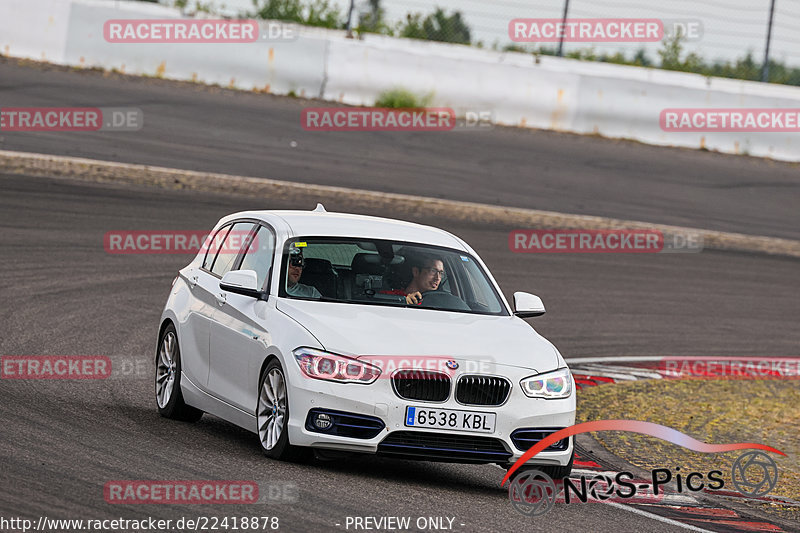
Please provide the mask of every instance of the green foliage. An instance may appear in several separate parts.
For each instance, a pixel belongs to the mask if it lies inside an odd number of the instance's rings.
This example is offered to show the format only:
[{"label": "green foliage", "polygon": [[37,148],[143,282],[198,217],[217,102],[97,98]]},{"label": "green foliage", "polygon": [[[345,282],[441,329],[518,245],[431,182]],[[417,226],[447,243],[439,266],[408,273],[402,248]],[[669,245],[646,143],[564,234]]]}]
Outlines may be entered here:
[{"label": "green foliage", "polygon": [[[656,65],[647,55],[644,49],[640,49],[629,59],[622,51],[612,54],[598,53],[592,48],[577,49],[566,53],[566,57],[584,61],[595,61],[694,73],[710,76],[756,81],[761,79],[761,64],[755,61],[751,51],[743,57],[731,62],[718,62],[708,63],[695,53],[684,54],[683,44],[684,38],[680,29],[674,36],[665,38],[658,53],[660,64]],[[426,16],[421,13],[407,13],[406,20],[392,26],[386,22],[385,11],[381,6],[381,0],[367,0],[365,8],[359,15],[359,25],[354,30],[360,34],[372,33],[409,38],[465,44],[471,44],[471,31],[458,10],[449,15],[441,7]],[[344,28],[347,19],[330,0],[252,0],[256,10],[255,16],[264,19],[281,20],[329,28]],[[800,86],[800,68],[790,67],[781,62],[770,60],[769,81],[773,83]],[[532,45],[522,45],[514,43],[503,46],[503,51],[555,56],[557,48]],[[402,91],[387,91],[379,100],[386,98],[390,108],[395,100],[405,102],[417,102],[417,97],[408,92],[401,98]],[[174,0],[176,7],[187,8],[193,0]],[[207,10],[200,0],[194,0],[196,10]],[[495,42],[491,49],[500,49],[499,43]],[[481,49],[485,44],[478,42],[474,45]]]},{"label": "green foliage", "polygon": [[435,12],[429,15],[423,19],[420,13],[408,14],[405,24],[401,24],[397,33],[402,37],[463,44],[471,44],[471,31],[464,21],[460,12],[456,11],[450,17],[440,8],[436,8]]},{"label": "green foliage", "polygon": [[590,61],[598,61],[599,57],[595,53],[594,49],[591,46],[590,48],[580,49],[569,52],[565,54],[565,57],[574,59]]},{"label": "green foliage", "polygon": [[637,66],[641,66],[648,67],[652,65],[651,61],[649,59],[646,54],[646,51],[642,48],[637,51],[633,58],[633,64]]},{"label": "green foliage", "polygon": [[252,1],[257,10],[256,17],[263,19],[291,21],[301,23],[304,19],[302,5],[300,0],[266,0],[261,4],[256,0]]},{"label": "green foliage", "polygon": [[[759,81],[761,77],[761,65],[753,59],[752,50],[743,57],[731,62],[716,62],[709,65],[693,52],[681,59],[682,50],[681,41],[682,37],[679,32],[673,39],[664,41],[663,48],[659,53],[662,59],[660,68],[701,74],[707,76],[712,76],[754,81]],[[769,82],[791,85],[800,85],[800,69],[788,67],[785,64],[770,60]]]},{"label": "green foliage", "polygon": [[330,28],[344,28],[344,20],[338,9],[327,0],[310,0],[306,3],[302,0],[252,0],[256,10],[255,16],[262,19],[281,20],[294,22],[311,26]]},{"label": "green foliage", "polygon": [[699,73],[704,69],[703,61],[696,53],[689,53],[681,60],[683,35],[682,30],[679,30],[672,38],[665,38],[662,42],[662,49],[657,52],[661,59],[660,69]]},{"label": "green foliage", "polygon": [[359,24],[355,31],[362,33],[373,33],[389,35],[393,35],[395,31],[385,22],[385,11],[380,5],[380,0],[368,0],[368,9],[360,13],[359,20]]},{"label": "green foliage", "polygon": [[304,24],[328,28],[342,28],[345,24],[337,8],[330,5],[329,0],[315,0],[307,4],[307,15]]},{"label": "green foliage", "polygon": [[390,108],[419,108],[424,107],[430,102],[432,95],[428,95],[419,97],[410,91],[400,88],[396,88],[381,93],[375,103],[375,107]]},{"label": "green foliage", "polygon": [[422,27],[422,14],[418,13],[408,13],[406,16],[406,21],[404,25],[400,25],[398,33],[400,37],[419,39],[426,39],[424,31]]}]

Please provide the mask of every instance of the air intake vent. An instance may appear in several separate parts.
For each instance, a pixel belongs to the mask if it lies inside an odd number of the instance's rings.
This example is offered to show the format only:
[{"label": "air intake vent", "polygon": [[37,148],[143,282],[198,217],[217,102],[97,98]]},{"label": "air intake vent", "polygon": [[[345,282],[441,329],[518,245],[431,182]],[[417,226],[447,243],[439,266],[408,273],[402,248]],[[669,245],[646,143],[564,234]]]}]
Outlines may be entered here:
[{"label": "air intake vent", "polygon": [[378,454],[414,459],[466,463],[507,463],[512,455],[499,439],[485,437],[427,432],[393,431],[378,446]]},{"label": "air intake vent", "polygon": [[399,370],[392,378],[393,387],[398,396],[405,399],[414,400],[436,402],[441,402],[446,401],[450,393],[450,377],[444,373],[422,370],[409,370]]},{"label": "air intake vent", "polygon": [[[548,436],[564,428],[524,428],[515,430],[511,435],[511,439],[517,449],[521,451],[526,451],[543,439]],[[547,447],[545,451],[563,451],[567,449],[569,445],[569,438],[565,438],[554,443]]]},{"label": "air intake vent", "polygon": [[472,405],[491,406],[503,404],[507,399],[511,389],[511,385],[509,381],[500,377],[473,375],[467,375],[461,377],[458,381],[456,393],[456,398],[459,403],[467,405]]}]

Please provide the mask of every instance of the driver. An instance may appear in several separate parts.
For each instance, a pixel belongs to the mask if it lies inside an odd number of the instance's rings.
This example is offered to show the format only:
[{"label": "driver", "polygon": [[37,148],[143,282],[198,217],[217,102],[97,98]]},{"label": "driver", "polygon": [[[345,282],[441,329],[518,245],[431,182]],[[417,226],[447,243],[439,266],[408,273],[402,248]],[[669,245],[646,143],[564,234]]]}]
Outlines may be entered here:
[{"label": "driver", "polygon": [[429,256],[421,256],[415,260],[412,269],[413,278],[405,289],[405,296],[407,304],[419,304],[422,300],[422,292],[437,290],[445,272],[443,262],[441,259]]},{"label": "driver", "polygon": [[299,283],[305,264],[303,255],[301,250],[294,248],[290,252],[287,274],[287,284],[286,291],[289,295],[308,298],[321,298],[321,294],[316,287]]}]

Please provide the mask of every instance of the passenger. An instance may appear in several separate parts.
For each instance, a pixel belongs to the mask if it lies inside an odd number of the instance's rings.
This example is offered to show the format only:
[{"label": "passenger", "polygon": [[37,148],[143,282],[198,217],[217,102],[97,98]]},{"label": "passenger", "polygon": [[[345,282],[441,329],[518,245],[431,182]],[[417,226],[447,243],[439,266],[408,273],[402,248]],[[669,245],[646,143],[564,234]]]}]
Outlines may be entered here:
[{"label": "passenger", "polygon": [[322,296],[316,287],[299,283],[305,264],[303,255],[301,250],[295,248],[290,251],[288,264],[286,292],[290,295],[299,297],[310,298],[321,298]]},{"label": "passenger", "polygon": [[440,258],[428,256],[415,257],[412,263],[412,273],[413,277],[411,281],[404,291],[407,304],[419,304],[422,300],[422,292],[437,290],[445,272],[443,262]]}]

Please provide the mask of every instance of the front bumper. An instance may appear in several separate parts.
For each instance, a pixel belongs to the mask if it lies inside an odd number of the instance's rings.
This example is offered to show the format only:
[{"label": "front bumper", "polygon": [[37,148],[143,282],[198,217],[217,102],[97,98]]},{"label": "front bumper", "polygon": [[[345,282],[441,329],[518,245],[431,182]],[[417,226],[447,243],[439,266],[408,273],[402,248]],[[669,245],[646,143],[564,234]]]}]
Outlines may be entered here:
[{"label": "front bumper", "polygon": [[[460,374],[453,375],[450,395],[445,402],[430,402],[402,399],[395,394],[390,377],[382,376],[370,385],[337,383],[306,378],[295,365],[286,370],[290,373],[288,438],[293,445],[366,453],[384,453],[410,458],[441,461],[513,464],[525,451],[517,448],[511,438],[513,431],[523,428],[565,428],[575,423],[575,390],[567,399],[551,400],[529,398],[520,389],[519,380],[532,374],[530,370],[500,365],[488,369],[487,375],[504,376],[512,382],[512,389],[506,402],[500,406],[465,406],[454,399],[454,388]],[[404,426],[407,406],[496,413],[495,431],[490,433],[410,427]],[[386,425],[372,438],[352,438],[309,430],[306,423],[308,412],[313,409],[322,409],[378,418]],[[564,450],[548,450],[541,452],[527,464],[533,465],[567,465],[574,449],[571,438]],[[469,460],[470,454],[446,453],[464,446],[489,452],[474,455],[475,460]],[[446,450],[440,453],[419,453],[413,446],[415,442],[429,443],[422,445]]]}]

